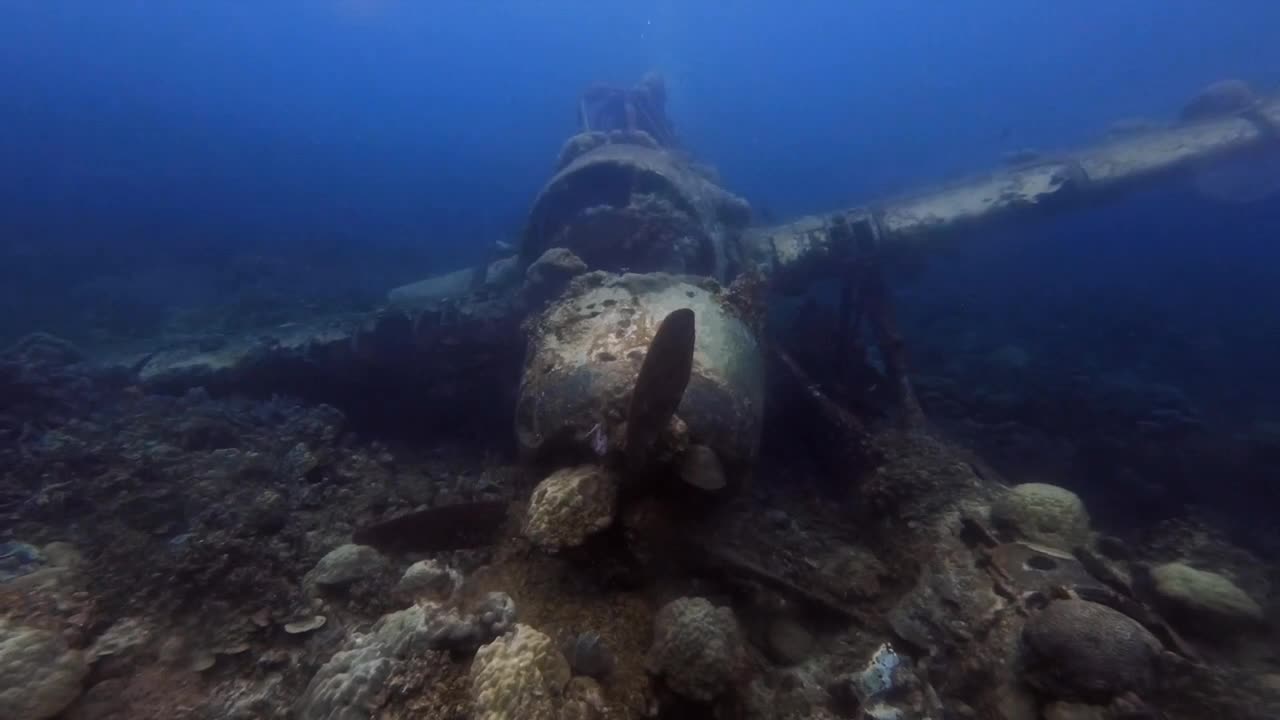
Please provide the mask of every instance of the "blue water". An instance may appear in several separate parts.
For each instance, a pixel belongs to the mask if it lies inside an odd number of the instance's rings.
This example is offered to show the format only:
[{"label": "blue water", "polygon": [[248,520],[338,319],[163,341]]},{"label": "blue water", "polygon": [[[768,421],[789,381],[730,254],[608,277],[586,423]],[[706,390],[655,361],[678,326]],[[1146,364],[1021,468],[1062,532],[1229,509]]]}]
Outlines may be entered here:
[{"label": "blue water", "polygon": [[[833,209],[998,165],[1003,153],[1027,147],[1048,151],[1094,142],[1114,120],[1140,116],[1167,122],[1196,90],[1222,77],[1238,77],[1267,92],[1280,83],[1280,4],[1240,0],[1229,6],[1191,0],[1043,3],[654,2],[411,2],[339,0],[271,3],[62,2],[10,3],[0,30],[0,158],[3,337],[45,328],[83,339],[105,339],[171,328],[173,310],[230,302],[250,284],[262,297],[313,296],[369,304],[393,285],[477,262],[500,240],[512,240],[573,123],[577,93],[594,80],[628,86],[649,69],[665,74],[673,120],[685,144],[769,220]],[[997,232],[963,263],[942,259],[917,295],[951,308],[954,324],[979,322],[964,308],[983,306],[1011,336],[989,339],[994,347],[1053,322],[1063,303],[1155,307],[1134,322],[1148,331],[1186,335],[1183,348],[1137,369],[1202,387],[1205,399],[1254,402],[1271,364],[1277,258],[1270,241],[1280,224],[1275,199],[1242,206],[1216,204],[1182,188],[1170,188],[1017,232]],[[1021,327],[1002,312],[1013,304],[1025,308]],[[1114,364],[1143,365],[1123,352]]]},{"label": "blue water", "polygon": [[[342,542],[428,522],[463,548],[452,527],[524,497],[543,466],[516,460],[513,415],[525,338],[503,322],[467,324],[465,310],[359,315],[360,330],[278,350],[275,325],[380,309],[390,287],[493,260],[497,243],[518,243],[527,212],[576,126],[576,102],[592,82],[630,87],[650,70],[663,75],[680,144],[753,206],[757,225],[859,205],[1001,166],[1013,152],[1051,153],[1102,141],[1116,120],[1175,122],[1183,105],[1210,82],[1238,77],[1262,94],[1280,95],[1280,0],[91,0],[5,0],[0,8],[0,583],[41,572],[14,616],[0,621],[0,650],[51,657],[50,673],[15,673],[21,683],[45,682],[74,700],[83,681],[95,684],[74,714],[168,717],[208,695],[210,716],[281,716],[314,694],[385,703],[387,717],[459,708],[466,665],[421,655],[425,635],[479,636],[430,623],[384,639],[374,620],[404,598],[388,584],[403,566],[359,561],[368,576],[318,602],[312,575]],[[699,513],[717,503],[661,476],[716,441],[664,429],[662,457],[626,471],[613,531],[551,563],[533,560],[522,541],[431,556],[481,579],[458,597],[493,587],[519,594],[520,617],[556,639],[583,638],[621,674],[654,671],[635,630],[647,601],[685,591],[736,604],[748,639],[776,644],[813,598],[847,600],[858,622],[846,632],[825,619],[800,632],[803,684],[750,656],[751,676],[724,667],[751,705],[776,696],[779,712],[856,685],[859,653],[876,647],[932,683],[957,715],[1048,708],[1054,687],[1026,694],[1027,642],[1006,642],[1081,573],[1065,563],[1047,595],[1005,572],[1011,557],[971,526],[997,481],[1059,483],[1084,499],[1103,555],[1137,588],[1106,602],[1159,625],[1145,569],[1172,559],[1224,573],[1267,610],[1268,629],[1241,623],[1239,641],[1189,612],[1187,637],[1207,629],[1202,667],[1156,655],[1127,624],[1060,663],[1063,674],[1123,675],[1124,645],[1160,683],[1116,698],[1116,717],[1134,700],[1192,706],[1186,717],[1244,718],[1210,696],[1239,694],[1251,718],[1280,717],[1250,698],[1275,689],[1280,487],[1280,191],[1280,149],[1207,174],[1171,179],[1060,214],[962,231],[885,271],[927,433],[974,452],[954,455],[912,436],[884,474],[857,478],[862,443],[787,394],[770,364],[761,449],[745,492],[703,523]],[[783,349],[897,454],[895,382],[866,368],[834,372],[834,281],[801,298],[772,296],[764,350]],[[749,572],[668,584],[666,555],[716,558],[739,537]],[[602,694],[643,714],[683,708],[626,677]],[[606,469],[617,454],[621,397],[604,397],[593,438]],[[97,641],[137,623],[154,628],[154,641],[103,659]],[[581,484],[596,529],[613,470]],[[718,620],[696,620],[696,640],[730,653]],[[280,634],[315,611],[327,627],[307,637]],[[0,675],[0,695],[15,703],[49,692],[8,690]],[[64,681],[82,651],[100,665]],[[948,533],[962,514],[972,556]],[[914,680],[893,702],[934,695]],[[591,372],[573,372],[564,386],[595,386]],[[695,517],[698,533],[686,549],[680,536]],[[1031,612],[1009,612],[1016,591]],[[934,534],[941,551],[916,552]],[[699,676],[717,660],[698,655]]]},{"label": "blue water", "polygon": [[1134,116],[1169,117],[1201,85],[1231,75],[1265,87],[1280,81],[1280,47],[1272,42],[1280,17],[1276,3],[1242,0],[1229,8],[1194,0],[1086,1],[1063,6],[988,0],[943,7],[936,3],[478,2],[409,3],[386,0],[250,3],[10,2],[0,34],[4,92],[0,96],[5,237],[29,247],[98,248],[118,258],[199,248],[335,242],[356,247],[409,246],[434,264],[475,259],[477,246],[513,232],[572,125],[575,96],[590,81],[628,84],[649,68],[666,74],[676,126],[696,153],[718,166],[729,186],[780,216],[824,210],[931,179],[984,168],[1008,149],[1057,147],[1088,140],[1115,119]]}]

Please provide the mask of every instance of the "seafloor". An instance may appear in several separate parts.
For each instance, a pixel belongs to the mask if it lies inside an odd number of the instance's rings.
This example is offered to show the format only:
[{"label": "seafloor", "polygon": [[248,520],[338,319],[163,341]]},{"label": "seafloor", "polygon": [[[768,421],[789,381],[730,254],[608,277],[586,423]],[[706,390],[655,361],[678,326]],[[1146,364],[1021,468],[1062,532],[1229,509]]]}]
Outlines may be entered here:
[{"label": "seafloor", "polygon": [[[713,503],[658,496],[571,528],[595,496],[565,500],[563,532],[593,536],[554,553],[525,510],[542,473],[518,462],[511,450],[509,407],[473,405],[463,426],[484,432],[429,433],[360,411],[255,392],[163,391],[48,335],[24,339],[0,357],[0,714],[14,720],[241,718],[720,718],[1263,719],[1280,717],[1280,654],[1274,633],[1280,572],[1268,552],[1280,547],[1280,526],[1228,526],[1220,510],[1189,508],[1137,526],[1116,523],[1117,508],[1085,507],[1076,494],[1014,474],[1036,447],[1061,449],[1073,440],[1001,423],[962,422],[980,402],[943,377],[920,377],[923,400],[935,419],[924,428],[905,431],[887,419],[872,424],[868,450],[877,462],[863,474],[832,466],[841,456],[799,408],[778,402],[767,419],[762,460],[745,489]],[[413,512],[408,522],[388,528],[377,523]]]}]

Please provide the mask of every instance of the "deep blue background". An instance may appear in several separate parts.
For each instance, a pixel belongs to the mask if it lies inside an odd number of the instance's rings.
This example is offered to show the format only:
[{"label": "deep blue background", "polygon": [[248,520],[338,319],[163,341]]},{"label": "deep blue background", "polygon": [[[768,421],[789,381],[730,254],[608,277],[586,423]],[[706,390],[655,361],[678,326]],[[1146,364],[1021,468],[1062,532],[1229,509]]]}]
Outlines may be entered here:
[{"label": "deep blue background", "polygon": [[0,30],[0,174],[6,242],[29,246],[102,247],[113,257],[185,247],[337,242],[368,246],[405,245],[447,264],[479,257],[478,247],[513,232],[572,124],[574,96],[594,79],[628,85],[650,68],[667,74],[677,126],[700,156],[719,166],[730,186],[779,215],[826,209],[927,180],[988,166],[1009,148],[1061,146],[1094,138],[1111,120],[1134,115],[1168,117],[1201,85],[1228,75],[1266,85],[1280,79],[1280,3],[1257,1],[1134,0],[1063,3],[994,2],[575,2],[333,0],[306,2],[101,2],[50,0],[6,2]]},{"label": "deep blue background", "polygon": [[[686,0],[661,2],[316,0],[311,2],[14,0],[4,4],[0,33],[0,300],[5,336],[39,327],[74,334],[85,309],[110,304],[115,323],[142,323],[150,305],[225,301],[247,272],[262,282],[295,283],[298,294],[351,287],[367,293],[483,258],[495,240],[511,238],[573,124],[576,95],[593,80],[627,85],[652,68],[666,74],[676,126],[699,157],[719,168],[727,185],[776,218],[839,207],[995,165],[1006,150],[1071,146],[1097,139],[1114,119],[1138,116],[1169,120],[1197,89],[1223,76],[1241,77],[1268,91],[1280,80],[1280,4],[1269,0],[1083,0],[1079,2],[788,2]],[[965,308],[987,307],[987,333],[1027,331],[988,318],[1013,302],[1050,325],[1065,297],[1103,312],[1137,303],[1157,307],[1135,318],[1172,324],[1186,337],[1222,319],[1266,348],[1280,264],[1270,242],[1280,224],[1274,201],[1245,209],[1212,205],[1173,190],[1002,237],[952,274],[944,260],[930,302],[953,305],[957,323],[976,323]],[[1188,381],[1234,378],[1225,360]],[[1187,340],[1203,355],[1214,346]],[[1261,357],[1245,346],[1235,356]]]}]

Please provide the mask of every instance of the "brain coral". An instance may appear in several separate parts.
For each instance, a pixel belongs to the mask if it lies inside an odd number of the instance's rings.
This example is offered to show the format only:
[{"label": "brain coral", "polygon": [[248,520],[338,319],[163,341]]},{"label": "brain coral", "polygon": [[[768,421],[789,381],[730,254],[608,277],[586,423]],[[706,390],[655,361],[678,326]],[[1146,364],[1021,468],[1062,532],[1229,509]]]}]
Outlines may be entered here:
[{"label": "brain coral", "polygon": [[1028,679],[1035,685],[1058,697],[1103,701],[1125,691],[1143,692],[1152,683],[1160,644],[1152,634],[1136,621],[1121,613],[1099,604],[1081,600],[1057,600],[1028,621],[1023,632]]},{"label": "brain coral", "polygon": [[992,506],[992,517],[996,522],[1014,529],[1023,537],[1034,542],[1066,550],[1088,544],[1090,520],[1085,505],[1077,495],[1067,489],[1043,483],[1027,483],[1012,487]]},{"label": "brain coral", "polygon": [[1245,626],[1263,621],[1264,613],[1259,604],[1229,579],[1219,574],[1194,568],[1182,563],[1172,562],[1155,567],[1150,571],[1155,591],[1164,604],[1189,617],[1229,624]]}]

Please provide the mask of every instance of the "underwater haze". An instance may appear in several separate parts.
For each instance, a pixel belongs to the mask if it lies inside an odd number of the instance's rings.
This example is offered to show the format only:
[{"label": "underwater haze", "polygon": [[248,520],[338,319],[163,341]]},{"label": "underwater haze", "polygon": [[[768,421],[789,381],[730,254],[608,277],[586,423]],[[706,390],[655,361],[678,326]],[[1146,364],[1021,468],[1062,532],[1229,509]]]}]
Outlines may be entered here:
[{"label": "underwater haze", "polygon": [[650,0],[8,0],[0,11],[0,720],[266,718],[690,719],[1275,720],[1280,717],[1280,109],[1280,0]]},{"label": "underwater haze", "polygon": [[924,3],[620,3],[539,2],[415,3],[373,0],[261,3],[11,3],[0,31],[5,77],[2,99],[3,221],[9,336],[45,323],[27,305],[34,295],[53,321],[82,322],[63,302],[85,283],[143,306],[162,296],[177,304],[226,301],[229,257],[255,255],[301,269],[298,292],[365,294],[436,271],[479,261],[496,240],[512,240],[574,121],[575,96],[591,81],[627,84],[649,69],[665,74],[675,126],[688,146],[769,219],[834,209],[991,166],[1006,152],[1079,145],[1123,117],[1169,117],[1200,87],[1222,77],[1240,77],[1266,90],[1280,80],[1280,51],[1271,40],[1280,11],[1268,2],[1236,1],[1228,11],[1196,0],[1074,3],[1070,6],[988,1],[943,8]]}]

